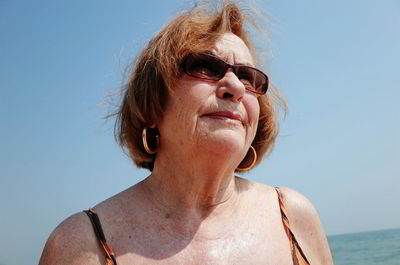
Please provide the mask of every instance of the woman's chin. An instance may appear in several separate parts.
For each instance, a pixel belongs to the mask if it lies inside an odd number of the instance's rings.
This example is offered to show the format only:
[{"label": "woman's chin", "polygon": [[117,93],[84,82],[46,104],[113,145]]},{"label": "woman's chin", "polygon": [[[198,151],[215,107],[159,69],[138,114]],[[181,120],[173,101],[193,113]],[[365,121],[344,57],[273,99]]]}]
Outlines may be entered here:
[{"label": "woman's chin", "polygon": [[207,134],[207,137],[205,137],[199,141],[200,148],[208,150],[208,152],[226,156],[226,155],[230,156],[238,152],[242,152],[245,145],[245,137],[242,132],[235,130],[227,129],[223,129],[225,130],[220,130]]}]

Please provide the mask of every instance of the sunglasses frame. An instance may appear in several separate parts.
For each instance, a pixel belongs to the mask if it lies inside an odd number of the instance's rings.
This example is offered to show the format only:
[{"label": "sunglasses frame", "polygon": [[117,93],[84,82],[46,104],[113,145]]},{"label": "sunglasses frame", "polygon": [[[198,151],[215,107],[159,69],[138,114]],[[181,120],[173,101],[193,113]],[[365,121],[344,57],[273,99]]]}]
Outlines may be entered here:
[{"label": "sunglasses frame", "polygon": [[[246,85],[246,90],[247,90],[258,95],[264,95],[267,93],[269,84],[269,79],[267,75],[257,68],[246,65],[232,65],[227,63],[218,57],[212,54],[206,53],[201,53],[199,54],[188,54],[182,62],[181,67],[186,74],[192,77],[199,79],[217,81],[221,80],[226,74],[229,69],[232,69],[233,73],[236,75],[239,80],[238,72],[239,68],[247,68],[253,70],[262,75],[265,79],[265,83],[261,87],[260,91],[249,89]],[[198,76],[190,72],[189,69],[190,63],[196,60],[196,58],[207,58],[212,59],[209,61],[215,61],[219,63],[219,64],[223,66],[223,70],[220,75],[216,75],[215,77],[209,76]]]}]

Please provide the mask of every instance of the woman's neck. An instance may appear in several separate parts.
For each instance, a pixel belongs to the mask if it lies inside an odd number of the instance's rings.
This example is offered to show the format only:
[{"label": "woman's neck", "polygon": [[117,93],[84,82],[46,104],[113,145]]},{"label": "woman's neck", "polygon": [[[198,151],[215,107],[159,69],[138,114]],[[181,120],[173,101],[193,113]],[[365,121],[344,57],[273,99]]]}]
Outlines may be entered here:
[{"label": "woman's neck", "polygon": [[[219,161],[220,159],[208,157],[202,160],[197,154],[196,159],[192,160],[188,157],[184,159],[178,157],[178,155],[166,157],[157,155],[153,172],[143,183],[144,186],[149,196],[158,206],[169,212],[179,213],[182,217],[188,214],[193,217],[204,218],[211,215],[217,215],[235,208],[238,192],[234,174],[233,167],[227,165],[226,161]],[[187,161],[196,161],[196,163],[186,162]],[[226,165],[224,167],[217,165]]]}]

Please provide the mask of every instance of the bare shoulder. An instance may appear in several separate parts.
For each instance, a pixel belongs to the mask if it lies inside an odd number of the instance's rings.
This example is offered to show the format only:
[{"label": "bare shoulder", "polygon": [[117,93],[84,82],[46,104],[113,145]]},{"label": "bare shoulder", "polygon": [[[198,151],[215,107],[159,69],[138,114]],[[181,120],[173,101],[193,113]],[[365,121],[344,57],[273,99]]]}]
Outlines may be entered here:
[{"label": "bare shoulder", "polygon": [[91,223],[85,213],[81,212],[71,216],[58,225],[48,238],[40,259],[39,265],[60,265],[69,264],[67,265],[81,264],[96,265],[104,263],[102,254],[95,237]]},{"label": "bare shoulder", "polygon": [[302,249],[310,261],[311,264],[332,264],[332,258],[330,248],[317,211],[310,201],[304,196],[298,192],[288,188],[280,188],[290,224],[290,227]]}]

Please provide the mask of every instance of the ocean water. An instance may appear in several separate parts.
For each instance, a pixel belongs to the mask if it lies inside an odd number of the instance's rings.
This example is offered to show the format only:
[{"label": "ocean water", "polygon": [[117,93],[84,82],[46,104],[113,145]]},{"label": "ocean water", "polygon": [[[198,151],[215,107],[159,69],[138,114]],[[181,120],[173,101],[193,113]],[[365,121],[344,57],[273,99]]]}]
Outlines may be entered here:
[{"label": "ocean water", "polygon": [[385,230],[338,235],[330,236],[328,237],[335,265],[400,265],[400,229],[392,229],[388,230]]}]

